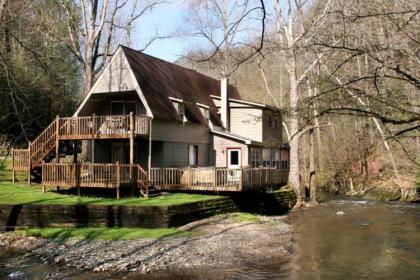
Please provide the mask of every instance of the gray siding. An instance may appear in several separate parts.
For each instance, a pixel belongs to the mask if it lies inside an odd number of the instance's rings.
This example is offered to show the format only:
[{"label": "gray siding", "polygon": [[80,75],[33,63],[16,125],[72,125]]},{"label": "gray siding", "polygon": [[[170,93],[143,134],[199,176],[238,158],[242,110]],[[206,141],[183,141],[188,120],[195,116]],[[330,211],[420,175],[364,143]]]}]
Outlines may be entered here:
[{"label": "gray siding", "polygon": [[208,144],[210,143],[210,136],[208,127],[202,125],[186,123],[186,124],[171,122],[166,122],[157,120],[153,120],[152,125],[152,139],[155,141],[164,141],[185,143]]},{"label": "gray siding", "polygon": [[188,145],[198,145],[198,166],[203,167],[210,166],[210,157],[209,155],[210,145],[208,144],[191,143],[167,142],[157,142],[153,142],[152,149],[152,167],[184,167],[188,166]]},{"label": "gray siding", "polygon": [[262,142],[263,140],[262,112],[262,109],[254,108],[231,108],[230,121],[230,131],[235,134],[236,134],[252,139],[252,140]]},{"label": "gray siding", "polygon": [[93,93],[110,92],[115,92],[124,91],[135,90],[137,86],[137,82],[132,74],[131,69],[121,48],[120,47],[115,55],[114,55],[102,74],[100,76],[93,89]]},{"label": "gray siding", "polygon": [[214,150],[215,162],[216,167],[227,167],[227,148],[241,148],[241,162],[243,167],[248,166],[249,159],[248,156],[248,148],[246,144],[239,143],[235,141],[222,137],[214,135],[213,137],[213,141],[214,145],[213,146]]}]

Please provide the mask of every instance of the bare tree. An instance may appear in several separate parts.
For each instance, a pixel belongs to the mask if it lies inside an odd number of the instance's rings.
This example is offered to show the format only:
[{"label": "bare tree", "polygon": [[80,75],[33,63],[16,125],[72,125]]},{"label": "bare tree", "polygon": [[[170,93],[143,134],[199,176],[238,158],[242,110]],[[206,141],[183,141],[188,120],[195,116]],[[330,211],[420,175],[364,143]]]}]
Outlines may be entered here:
[{"label": "bare tree", "polygon": [[140,5],[138,0],[59,0],[62,7],[65,13],[69,35],[68,47],[77,58],[83,67],[84,79],[83,95],[86,95],[95,81],[95,76],[101,72],[109,57],[112,53],[115,47],[120,42],[114,42],[120,30],[127,35],[127,41],[131,43],[131,32],[134,23],[157,5],[163,3],[163,1],[157,0],[153,0]]},{"label": "bare tree", "polygon": [[185,19],[189,24],[190,28],[183,31],[184,35],[193,37],[202,45],[198,47],[202,50],[198,57],[192,58],[196,62],[209,62],[216,66],[217,74],[223,78],[229,77],[240,65],[248,60],[261,50],[264,42],[266,12],[264,2],[256,0],[192,0],[188,2],[189,16]]},{"label": "bare tree", "polygon": [[[300,85],[307,77],[310,72],[317,63],[319,58],[316,58],[311,62],[306,65],[305,69],[299,69],[299,65],[303,65],[302,61],[298,61],[303,57],[299,55],[298,50],[308,45],[316,30],[322,23],[331,7],[333,1],[331,0],[324,2],[316,1],[315,3],[307,1],[287,1],[275,0],[274,2],[278,35],[279,50],[285,64],[288,75],[290,89],[289,96],[290,116],[289,114],[290,124],[289,130],[291,135],[290,142],[290,162],[289,183],[295,191],[297,196],[297,202],[296,207],[300,207],[303,203],[303,197],[300,180],[299,147],[299,136],[300,132],[299,119]],[[311,20],[305,21],[306,10],[311,11]]]}]

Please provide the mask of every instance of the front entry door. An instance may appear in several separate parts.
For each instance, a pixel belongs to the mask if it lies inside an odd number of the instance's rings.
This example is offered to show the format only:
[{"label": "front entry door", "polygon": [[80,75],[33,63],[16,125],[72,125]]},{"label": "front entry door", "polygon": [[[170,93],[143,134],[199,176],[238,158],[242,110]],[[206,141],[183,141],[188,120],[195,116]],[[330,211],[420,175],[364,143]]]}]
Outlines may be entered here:
[{"label": "front entry door", "polygon": [[241,167],[241,149],[233,148],[229,148],[230,149],[227,149],[228,162],[228,166],[227,164],[228,169],[232,169],[227,171],[227,178],[228,182],[239,182],[240,170],[233,170]]},{"label": "front entry door", "polygon": [[230,169],[234,169],[242,167],[241,166],[241,149],[235,148],[230,148],[226,151],[228,151],[228,163],[227,167]]}]

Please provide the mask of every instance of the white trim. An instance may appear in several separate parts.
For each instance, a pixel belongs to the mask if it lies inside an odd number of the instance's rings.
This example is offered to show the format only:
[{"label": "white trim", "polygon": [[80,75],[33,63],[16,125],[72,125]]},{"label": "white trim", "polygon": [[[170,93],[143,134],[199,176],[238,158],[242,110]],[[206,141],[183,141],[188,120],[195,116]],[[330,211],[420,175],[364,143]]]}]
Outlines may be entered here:
[{"label": "white trim", "polygon": [[212,133],[220,136],[224,136],[229,138],[238,140],[243,142],[248,145],[251,144],[252,144],[252,142],[251,140],[239,137],[240,136],[232,135],[232,134],[220,131],[211,130]]},{"label": "white trim", "polygon": [[[240,148],[230,148],[228,147],[226,148],[227,152],[227,168],[234,168],[232,169],[240,168],[242,165],[242,149]],[[238,152],[238,164],[236,165],[231,165],[231,152]]]},{"label": "white trim", "polygon": [[[229,97],[229,101],[235,103],[243,104],[248,105],[259,107],[273,109],[277,109],[277,108],[264,104],[258,103],[247,101],[241,100],[230,98]],[[219,100],[222,98],[219,96],[214,95],[210,95],[211,98],[215,98]]]},{"label": "white trim", "polygon": [[207,105],[200,103],[196,103],[196,105],[200,106],[198,107],[203,107],[207,109],[209,109],[211,108]]},{"label": "white trim", "polygon": [[173,97],[169,97],[170,100],[183,103],[183,100],[178,98]]}]

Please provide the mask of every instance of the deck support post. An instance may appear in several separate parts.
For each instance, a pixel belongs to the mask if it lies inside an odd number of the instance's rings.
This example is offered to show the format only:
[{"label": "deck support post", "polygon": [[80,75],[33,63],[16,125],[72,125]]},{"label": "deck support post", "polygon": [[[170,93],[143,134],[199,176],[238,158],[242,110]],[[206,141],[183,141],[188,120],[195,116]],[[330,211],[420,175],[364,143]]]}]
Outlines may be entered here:
[{"label": "deck support post", "polygon": [[14,184],[15,180],[15,167],[14,169],[15,163],[14,154],[14,150],[12,147],[11,151],[12,157],[12,181]]},{"label": "deck support post", "polygon": [[28,144],[28,186],[32,185],[31,184],[31,141],[29,141]]},{"label": "deck support post", "polygon": [[133,112],[130,112],[129,120],[130,132],[129,144],[130,148],[129,154],[130,166],[129,170],[130,174],[130,180],[131,196],[134,196],[134,170],[133,166],[134,162],[134,129],[135,125],[134,120],[134,116]]},{"label": "deck support post", "polygon": [[148,153],[148,157],[147,176],[147,183],[146,181],[147,187],[147,198],[149,194],[149,189],[151,174],[151,169],[152,151],[152,118],[149,118],[149,122],[148,126],[149,130],[148,129],[149,134]]}]

